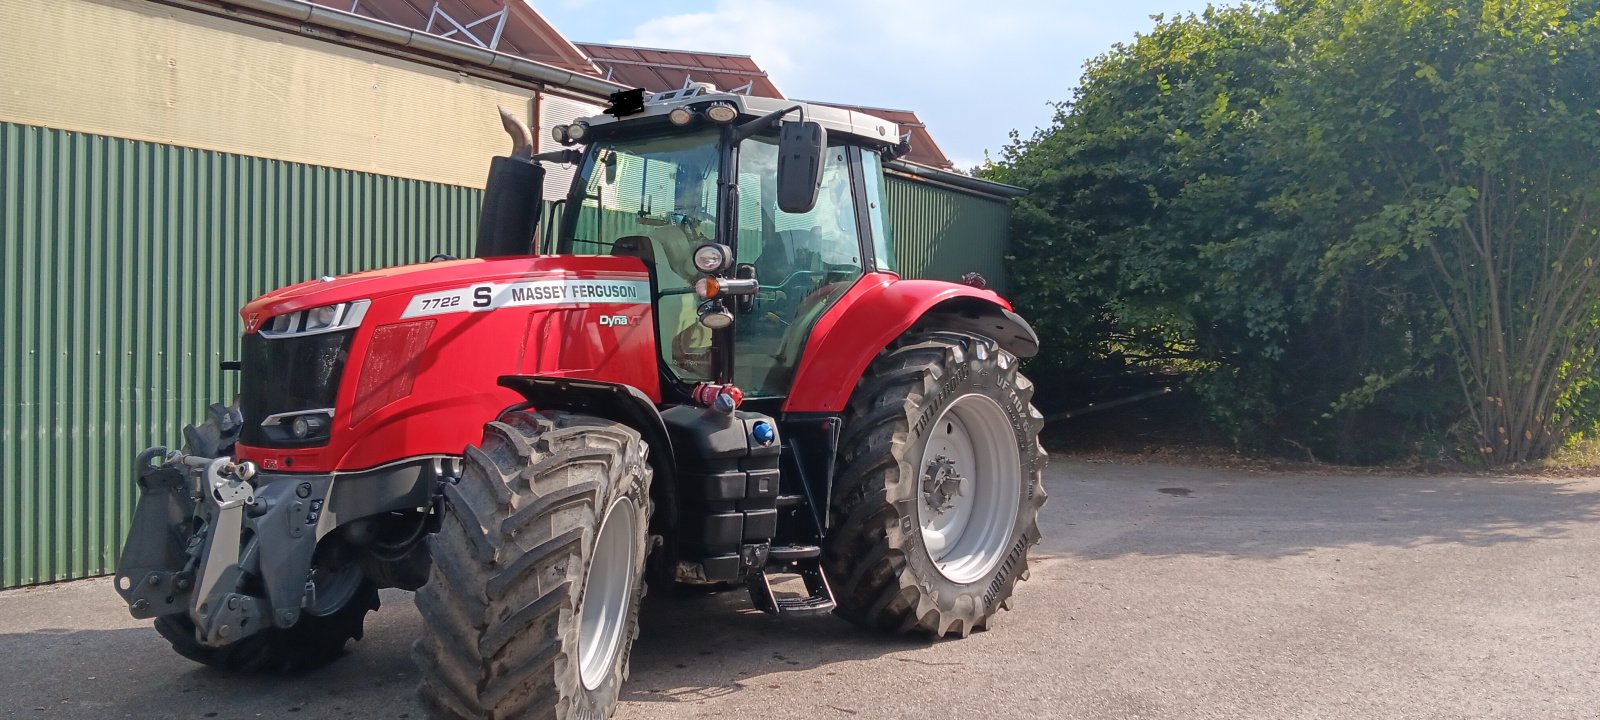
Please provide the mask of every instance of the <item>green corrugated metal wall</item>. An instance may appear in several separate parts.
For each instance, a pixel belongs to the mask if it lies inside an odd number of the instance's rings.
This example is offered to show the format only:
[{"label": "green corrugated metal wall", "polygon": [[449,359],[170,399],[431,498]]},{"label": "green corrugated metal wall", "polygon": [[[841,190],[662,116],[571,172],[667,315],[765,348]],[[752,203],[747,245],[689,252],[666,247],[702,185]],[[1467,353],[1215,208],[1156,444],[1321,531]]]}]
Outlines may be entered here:
[{"label": "green corrugated metal wall", "polygon": [[469,255],[481,193],[473,189],[0,122],[0,355],[0,588],[102,574],[112,571],[136,493],[130,470],[136,452],[149,445],[179,443],[181,426],[201,418],[206,403],[233,397],[233,381],[216,368],[220,360],[237,358],[238,306],[266,290],[322,275],[425,260],[435,252]]},{"label": "green corrugated metal wall", "polygon": [[1008,250],[1009,205],[1005,200],[990,199],[898,176],[890,175],[886,181],[887,197],[897,268],[902,277],[958,281],[963,274],[975,271],[987,278],[990,289],[1005,293],[1005,256]]}]

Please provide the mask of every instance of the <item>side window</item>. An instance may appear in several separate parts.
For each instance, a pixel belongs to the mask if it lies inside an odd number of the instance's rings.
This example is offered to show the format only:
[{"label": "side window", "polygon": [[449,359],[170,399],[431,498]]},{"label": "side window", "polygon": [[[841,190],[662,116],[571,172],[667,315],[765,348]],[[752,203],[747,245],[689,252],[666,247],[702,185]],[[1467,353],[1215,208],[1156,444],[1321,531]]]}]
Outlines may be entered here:
[{"label": "side window", "polygon": [[876,151],[863,150],[863,168],[866,181],[865,187],[877,271],[898,272],[894,254],[892,229],[886,205],[887,189],[880,157]]},{"label": "side window", "polygon": [[790,214],[777,209],[775,184],[777,156],[775,143],[767,139],[759,138],[746,143],[742,151],[740,173],[740,206],[738,262],[755,264],[762,285],[777,284],[797,272],[817,274],[838,273],[859,274],[861,270],[860,245],[851,194],[850,169],[846,147],[830,147],[826,157],[821,188],[816,205],[808,213]]}]

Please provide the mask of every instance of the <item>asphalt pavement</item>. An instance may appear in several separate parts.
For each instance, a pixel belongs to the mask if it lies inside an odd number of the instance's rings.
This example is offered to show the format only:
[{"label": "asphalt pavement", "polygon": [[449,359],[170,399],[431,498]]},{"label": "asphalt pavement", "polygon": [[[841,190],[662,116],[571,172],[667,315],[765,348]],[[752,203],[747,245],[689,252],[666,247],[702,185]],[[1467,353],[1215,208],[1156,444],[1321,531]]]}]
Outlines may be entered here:
[{"label": "asphalt pavement", "polygon": [[[1231,718],[1600,718],[1600,479],[1300,475],[1058,461],[1050,468],[1043,542],[1009,612],[969,639],[932,642],[870,634],[831,617],[779,619],[753,612],[742,594],[687,598],[649,597],[619,718]],[[147,624],[130,619],[108,581],[98,579],[0,593],[0,718],[421,718],[408,648],[421,624],[408,593],[389,591],[350,655],[318,674],[291,678],[236,677],[205,669],[173,654]]]}]

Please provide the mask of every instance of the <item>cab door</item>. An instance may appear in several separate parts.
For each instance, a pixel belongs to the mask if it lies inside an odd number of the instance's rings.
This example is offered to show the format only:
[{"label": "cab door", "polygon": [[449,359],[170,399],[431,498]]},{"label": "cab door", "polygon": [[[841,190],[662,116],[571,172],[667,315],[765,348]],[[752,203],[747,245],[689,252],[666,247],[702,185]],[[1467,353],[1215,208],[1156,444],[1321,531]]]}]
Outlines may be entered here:
[{"label": "cab door", "polygon": [[862,219],[856,200],[860,187],[861,151],[845,145],[830,146],[825,155],[822,183],[816,204],[809,212],[795,214],[779,211],[776,201],[777,139],[758,135],[742,144],[739,151],[739,200],[736,262],[753,266],[760,288],[749,310],[738,314],[734,330],[734,382],[750,397],[787,396],[794,371],[814,323],[863,273],[869,259],[864,255]]}]

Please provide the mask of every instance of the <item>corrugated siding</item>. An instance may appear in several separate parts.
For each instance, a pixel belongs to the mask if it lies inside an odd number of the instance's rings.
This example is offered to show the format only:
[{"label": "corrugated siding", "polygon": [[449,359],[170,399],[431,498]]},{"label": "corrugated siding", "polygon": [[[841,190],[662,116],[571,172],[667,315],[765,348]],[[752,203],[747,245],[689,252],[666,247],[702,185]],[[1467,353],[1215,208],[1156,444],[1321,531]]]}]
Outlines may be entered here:
[{"label": "corrugated siding", "polygon": [[887,198],[897,270],[902,277],[958,281],[963,274],[975,271],[982,274],[996,291],[1005,293],[1005,256],[1008,250],[1009,205],[1005,201],[988,199],[892,175],[886,181]]},{"label": "corrugated siding", "polygon": [[0,122],[0,404],[0,588],[102,574],[112,571],[136,494],[130,465],[146,445],[181,443],[181,426],[201,419],[207,403],[234,397],[235,380],[217,369],[218,361],[237,359],[238,306],[266,290],[313,277],[425,260],[436,252],[470,255],[481,192],[467,188]]}]

